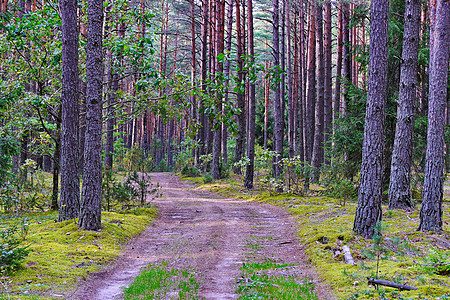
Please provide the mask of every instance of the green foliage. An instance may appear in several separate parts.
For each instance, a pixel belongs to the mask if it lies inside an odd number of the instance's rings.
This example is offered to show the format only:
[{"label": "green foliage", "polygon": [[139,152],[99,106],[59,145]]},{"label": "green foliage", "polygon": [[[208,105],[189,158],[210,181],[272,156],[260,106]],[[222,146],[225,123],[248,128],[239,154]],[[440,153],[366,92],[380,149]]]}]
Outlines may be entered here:
[{"label": "green foliage", "polygon": [[17,235],[18,231],[17,226],[12,226],[8,228],[0,231],[0,274],[9,274],[18,269],[23,261],[28,255],[30,251],[27,246],[22,246],[22,242]]},{"label": "green foliage", "polygon": [[19,149],[17,140],[10,136],[0,136],[0,189],[6,181],[7,176],[11,176],[9,171],[11,167],[11,157],[17,154]]},{"label": "green foliage", "polygon": [[421,265],[422,270],[430,274],[435,274],[448,276],[450,273],[450,252],[443,250],[439,250],[433,247],[428,250],[428,254],[424,259],[424,264]]},{"label": "green foliage", "polygon": [[119,206],[119,209],[128,209],[134,206],[133,202],[137,202],[142,207],[146,206],[146,197],[150,196],[153,198],[161,196],[159,183],[155,187],[151,182],[150,176],[147,174],[140,174],[135,171],[128,175],[125,182],[118,181],[111,170],[105,170],[102,174],[102,187],[103,191],[102,195],[103,199],[103,209],[109,211],[118,206]]},{"label": "green foliage", "polygon": [[124,299],[158,299],[173,298],[175,293],[177,299],[197,299],[200,285],[193,270],[189,269],[183,269],[169,268],[167,262],[164,262],[159,265],[150,265],[146,268],[136,277],[131,285],[124,289]]},{"label": "green foliage", "polygon": [[126,184],[130,186],[133,185],[135,188],[141,206],[145,206],[146,202],[146,195],[154,197],[152,198],[158,197],[161,195],[159,191],[161,187],[160,188],[159,182],[155,187],[152,183],[149,175],[144,173],[139,175],[135,170],[127,177]]},{"label": "green foliage", "polygon": [[205,184],[209,184],[214,182],[214,180],[210,173],[208,173],[204,175],[203,178],[203,183]]},{"label": "green foliage", "polygon": [[140,172],[148,172],[152,169],[153,165],[153,161],[151,158],[147,158],[146,154],[143,149],[136,145],[124,153],[122,161],[118,161],[118,156],[115,164],[119,170],[123,169],[131,172],[135,171]]}]

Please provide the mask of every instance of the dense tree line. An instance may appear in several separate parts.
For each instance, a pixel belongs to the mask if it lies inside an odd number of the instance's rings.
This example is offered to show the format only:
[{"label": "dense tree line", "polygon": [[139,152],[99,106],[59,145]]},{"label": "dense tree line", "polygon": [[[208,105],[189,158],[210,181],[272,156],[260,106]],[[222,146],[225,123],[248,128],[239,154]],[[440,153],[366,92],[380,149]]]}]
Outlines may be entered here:
[{"label": "dense tree line", "polygon": [[[2,173],[8,169],[9,156],[15,173],[31,157],[43,168],[54,173],[53,209],[59,208],[60,221],[79,217],[80,227],[93,230],[100,229],[102,170],[123,168],[124,159],[139,159],[140,168],[148,170],[184,170],[189,173],[206,172],[216,179],[225,178],[230,171],[243,175],[243,183],[247,190],[262,185],[256,169],[263,159],[272,163],[262,168],[276,192],[288,191],[295,179],[303,187],[296,192],[308,193],[312,182],[336,188],[344,182],[359,195],[353,231],[367,238],[373,237],[375,224],[382,219],[381,203],[387,201],[390,209],[414,209],[415,187],[423,185],[420,230],[442,230],[442,207],[445,164],[449,165],[447,152],[449,115],[447,90],[449,58],[449,1],[440,0],[423,3],[417,0],[356,2],[265,0],[242,0],[112,1],[88,0],[82,3],[70,0],[57,2],[27,1],[1,2],[1,82],[0,86]],[[61,172],[61,191],[58,203],[58,176]]]}]

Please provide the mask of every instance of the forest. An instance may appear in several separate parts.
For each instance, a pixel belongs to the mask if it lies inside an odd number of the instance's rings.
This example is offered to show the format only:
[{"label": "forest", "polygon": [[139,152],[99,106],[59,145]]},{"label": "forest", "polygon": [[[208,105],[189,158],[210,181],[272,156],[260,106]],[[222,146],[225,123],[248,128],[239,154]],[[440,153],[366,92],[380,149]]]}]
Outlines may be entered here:
[{"label": "forest", "polygon": [[[10,279],[35,248],[25,245],[29,227],[55,228],[67,226],[81,235],[105,232],[124,214],[123,232],[117,240],[118,245],[140,232],[164,211],[158,200],[170,190],[162,173],[168,172],[227,198],[243,198],[282,206],[298,216],[301,226],[308,226],[305,220],[334,204],[326,218],[347,216],[345,234],[335,233],[336,250],[351,241],[363,241],[376,251],[376,280],[383,241],[396,247],[410,235],[419,234],[429,240],[434,254],[404,250],[405,255],[429,259],[419,266],[440,269],[432,274],[448,275],[450,258],[446,209],[450,187],[446,177],[450,169],[450,99],[449,94],[450,4],[448,0],[354,0],[138,0],[0,0],[0,205],[2,209],[0,228],[0,275]],[[399,241],[393,242],[385,226],[393,217],[412,220],[409,224],[393,223]],[[447,286],[428,295],[441,296],[450,293],[446,281],[432,277],[433,286]],[[335,254],[327,245],[332,234],[325,232],[314,241]],[[133,217],[141,218],[133,228]],[[340,297],[351,297],[346,289]]]}]

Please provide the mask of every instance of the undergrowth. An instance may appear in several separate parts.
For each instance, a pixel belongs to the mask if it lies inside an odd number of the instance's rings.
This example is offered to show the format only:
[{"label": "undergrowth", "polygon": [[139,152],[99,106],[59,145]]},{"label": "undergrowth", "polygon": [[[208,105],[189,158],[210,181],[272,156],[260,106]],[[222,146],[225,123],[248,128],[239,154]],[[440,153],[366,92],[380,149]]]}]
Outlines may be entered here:
[{"label": "undergrowth", "polygon": [[0,227],[10,226],[14,224],[19,225],[26,216],[28,226],[26,235],[22,244],[28,246],[29,254],[15,273],[1,278],[0,293],[0,299],[24,299],[60,297],[70,292],[78,280],[86,280],[89,273],[96,272],[103,266],[119,255],[123,243],[132,237],[143,231],[156,215],[156,210],[149,208],[139,208],[125,213],[102,212],[102,229],[97,232],[81,230],[77,225],[77,219],[58,223],[56,212],[31,213],[20,217],[10,216],[1,216],[0,221]]}]

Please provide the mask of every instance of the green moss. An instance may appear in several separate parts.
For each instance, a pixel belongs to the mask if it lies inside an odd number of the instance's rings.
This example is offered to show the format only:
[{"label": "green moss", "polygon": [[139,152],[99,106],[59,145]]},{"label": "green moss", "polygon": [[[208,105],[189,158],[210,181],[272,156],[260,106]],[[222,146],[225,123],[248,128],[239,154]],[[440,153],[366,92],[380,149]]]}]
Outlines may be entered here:
[{"label": "green moss", "polygon": [[20,296],[23,300],[24,294],[35,294],[41,297],[45,298],[48,292],[59,293],[74,287],[77,281],[86,278],[89,273],[96,272],[103,266],[118,256],[122,248],[123,243],[144,230],[156,215],[156,210],[148,208],[144,209],[137,209],[128,213],[102,212],[102,229],[97,232],[81,230],[77,225],[77,219],[58,223],[54,218],[55,215],[51,218],[44,214],[40,217],[36,214],[28,216],[29,229],[24,243],[30,246],[31,251],[22,268],[4,282],[3,288],[11,295]]},{"label": "green moss", "polygon": [[[444,231],[438,234],[418,232],[417,228],[419,224],[419,208],[411,212],[398,210],[390,211],[383,205],[383,220],[384,226],[381,259],[379,263],[379,277],[392,281],[397,281],[417,287],[418,291],[399,291],[388,288],[381,288],[377,291],[367,285],[367,277],[372,277],[376,275],[376,254],[374,248],[373,241],[364,239],[354,234],[352,229],[356,204],[351,202],[342,207],[339,200],[327,197],[300,197],[289,194],[274,194],[264,191],[248,192],[242,193],[241,186],[222,181],[218,183],[207,185],[201,185],[197,188],[210,190],[226,197],[233,197],[267,203],[284,207],[296,217],[299,225],[298,237],[305,246],[305,251],[310,261],[315,265],[321,276],[334,290],[339,299],[434,299],[439,296],[450,295],[450,277],[433,274],[429,274],[420,266],[431,244],[442,251],[449,252],[445,244],[450,240],[449,224],[450,218],[449,203],[444,201]],[[343,255],[338,253],[346,243],[350,248],[353,256],[357,263],[356,267],[343,263]]]}]

